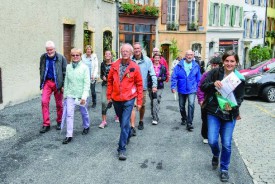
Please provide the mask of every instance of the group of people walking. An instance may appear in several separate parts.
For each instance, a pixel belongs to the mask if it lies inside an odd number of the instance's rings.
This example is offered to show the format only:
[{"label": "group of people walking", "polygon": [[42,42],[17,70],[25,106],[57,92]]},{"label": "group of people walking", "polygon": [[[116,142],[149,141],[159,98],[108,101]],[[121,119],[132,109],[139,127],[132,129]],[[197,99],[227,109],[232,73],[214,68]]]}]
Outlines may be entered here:
[{"label": "group of people walking", "polygon": [[[170,78],[169,68],[166,61],[161,55],[158,48],[153,48],[153,57],[149,58],[142,53],[142,45],[139,43],[130,44],[126,43],[121,46],[120,50],[121,58],[112,62],[112,52],[108,50],[104,52],[104,60],[101,64],[100,69],[100,78],[102,81],[102,91],[101,95],[102,109],[102,121],[99,125],[99,129],[107,127],[107,110],[113,106],[116,114],[116,121],[120,123],[120,127],[121,131],[117,150],[119,160],[127,160],[126,147],[132,136],[136,136],[136,109],[139,113],[138,129],[143,130],[145,125],[143,120],[145,112],[145,108],[147,93],[150,99],[150,106],[153,125],[157,125],[160,121],[159,115],[161,98],[165,83],[171,79],[171,89],[172,93],[178,93],[179,105],[182,125],[186,125],[188,132],[194,129],[193,121],[196,95],[201,109],[202,127],[201,132],[204,142],[209,144],[213,154],[212,161],[213,168],[217,168],[220,163],[220,173],[221,181],[228,181],[229,178],[228,171],[230,160],[232,135],[236,121],[239,117],[239,108],[242,102],[244,93],[244,77],[235,69],[239,62],[238,55],[231,51],[226,52],[223,56],[215,56],[210,59],[211,70],[204,72],[194,57],[194,52],[191,50],[186,51],[185,57],[175,65]],[[96,99],[95,86],[98,75],[98,61],[96,56],[93,52],[91,46],[87,46],[83,55],[80,49],[73,48],[71,51],[71,61],[68,65],[64,57],[56,52],[54,43],[51,41],[46,41],[46,53],[41,56],[40,61],[40,88],[42,91],[42,96],[41,101],[42,105],[43,125],[39,133],[44,133],[50,130],[49,105],[50,97],[53,92],[57,110],[56,129],[60,131],[66,121],[67,132],[66,137],[62,143],[67,144],[73,140],[73,130],[74,110],[76,105],[79,105],[82,117],[83,135],[89,134],[90,120],[88,109],[89,94],[91,90],[92,107],[96,108]],[[224,109],[220,108],[216,93],[223,87],[222,80],[233,72],[241,80],[241,84],[236,87],[233,92],[237,102],[237,105],[233,107],[228,106]],[[221,138],[222,149],[220,151],[219,142],[219,134]],[[186,101],[188,101],[187,112],[185,107]]]}]

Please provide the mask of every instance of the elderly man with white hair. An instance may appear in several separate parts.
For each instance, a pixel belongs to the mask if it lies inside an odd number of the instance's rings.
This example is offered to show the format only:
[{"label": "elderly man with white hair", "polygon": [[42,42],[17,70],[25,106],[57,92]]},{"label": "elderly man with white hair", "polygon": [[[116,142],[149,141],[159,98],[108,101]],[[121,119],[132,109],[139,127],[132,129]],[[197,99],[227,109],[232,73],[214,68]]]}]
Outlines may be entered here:
[{"label": "elderly man with white hair", "polygon": [[53,41],[47,41],[45,45],[46,53],[42,54],[40,58],[40,88],[42,92],[41,99],[42,110],[43,120],[43,125],[41,129],[40,128],[40,133],[44,133],[50,130],[50,124],[51,126],[50,120],[49,105],[51,94],[53,93],[55,98],[57,118],[56,119],[57,124],[56,129],[58,130],[62,129],[60,127],[62,119],[62,115],[63,107],[62,102],[63,96],[63,92],[64,80],[66,72],[67,61],[64,56],[56,52],[55,45]]},{"label": "elderly man with white hair", "polygon": [[[193,129],[192,120],[193,122],[194,110],[195,106],[194,104],[197,90],[201,75],[200,72],[200,67],[197,63],[194,58],[194,53],[191,49],[186,52],[185,58],[181,60],[180,61],[175,67],[171,78],[171,87],[172,93],[178,92],[179,102],[180,111],[181,115],[181,124],[183,125],[187,124],[186,130],[190,131],[194,130]],[[186,116],[185,103],[186,105],[186,100],[188,100],[188,113]]]}]

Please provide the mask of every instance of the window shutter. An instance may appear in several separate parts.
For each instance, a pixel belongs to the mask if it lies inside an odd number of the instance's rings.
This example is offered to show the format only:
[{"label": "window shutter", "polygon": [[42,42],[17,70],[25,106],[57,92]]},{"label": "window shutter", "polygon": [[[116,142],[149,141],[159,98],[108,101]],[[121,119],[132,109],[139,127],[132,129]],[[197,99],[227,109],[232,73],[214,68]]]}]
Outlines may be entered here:
[{"label": "window shutter", "polygon": [[162,24],[166,24],[167,19],[167,15],[168,9],[167,10],[168,4],[167,5],[168,1],[166,0],[162,0],[162,7],[161,12],[162,10],[161,15],[161,22]]},{"label": "window shutter", "polygon": [[203,21],[203,11],[204,13],[203,8],[203,4],[204,0],[200,0],[199,7],[199,21],[198,22],[200,26],[202,25]]},{"label": "window shutter", "polygon": [[224,26],[225,22],[225,6],[222,2],[221,7],[221,11],[220,22],[220,26]]},{"label": "window shutter", "polygon": [[179,21],[180,25],[186,25],[188,22],[188,0],[179,0]]},{"label": "window shutter", "polygon": [[214,3],[210,2],[210,7],[209,20],[209,26],[212,26],[213,22],[214,10]]},{"label": "window shutter", "polygon": [[233,4],[231,7],[231,27],[234,27],[235,23],[235,15],[236,17],[235,13],[236,15],[235,11],[236,13],[235,8],[235,7]]},{"label": "window shutter", "polygon": [[238,17],[240,17],[239,21],[239,25],[241,28],[242,24],[243,19],[242,21],[243,17],[243,7],[240,7],[239,12],[240,10],[239,14],[240,12],[240,16]]},{"label": "window shutter", "polygon": [[244,22],[244,28],[243,37],[246,38],[246,34],[247,24],[247,19],[245,19]]}]

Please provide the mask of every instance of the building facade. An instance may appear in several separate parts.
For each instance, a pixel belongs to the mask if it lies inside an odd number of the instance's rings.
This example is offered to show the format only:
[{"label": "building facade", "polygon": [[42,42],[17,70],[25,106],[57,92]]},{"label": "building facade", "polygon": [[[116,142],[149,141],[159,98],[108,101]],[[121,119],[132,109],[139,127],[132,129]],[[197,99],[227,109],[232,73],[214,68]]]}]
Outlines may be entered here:
[{"label": "building facade", "polygon": [[174,46],[176,40],[176,45],[180,51],[180,56],[185,57],[185,51],[190,49],[194,51],[196,56],[202,56],[202,58],[205,58],[205,52],[206,20],[206,15],[207,1],[203,0],[160,0],[158,5],[161,11],[161,17],[158,21],[157,45],[156,46],[161,48],[164,56],[168,62],[170,67],[174,56],[170,54],[170,47]]},{"label": "building facade", "polygon": [[249,56],[249,50],[258,45],[263,46],[264,44],[265,32],[265,28],[266,6],[266,0],[245,0],[244,8],[243,29],[244,29],[243,34],[242,50],[243,52],[243,68],[247,68],[254,64],[250,62]]},{"label": "building facade", "polygon": [[[33,98],[38,96],[40,92],[39,87],[39,59],[41,54],[45,52],[45,41],[50,40],[55,42],[57,52],[64,54],[70,62],[70,50],[74,47],[83,49],[84,43],[84,32],[90,32],[90,38],[86,40],[88,44],[92,44],[94,48],[94,52],[97,53],[100,63],[103,57],[103,35],[117,35],[117,24],[116,13],[116,2],[112,0],[95,0],[97,1],[81,0],[77,1],[71,0],[62,0],[58,1],[50,0],[46,2],[41,0],[32,0],[24,2],[17,0],[11,1],[3,1],[0,5],[1,10],[0,17],[0,23],[1,27],[0,32],[1,43],[0,48],[2,52],[2,60],[0,63],[0,109],[10,105],[16,104]],[[114,38],[111,42],[112,50],[117,50]],[[113,16],[101,16],[111,14]]]},{"label": "building facade", "polygon": [[120,2],[119,21],[119,47],[123,43],[128,43],[132,44],[136,42],[141,43],[143,49],[142,52],[149,57],[150,57],[156,42],[156,21],[159,15],[158,12],[159,8],[155,6],[155,0],[125,0]]},{"label": "building facade", "polygon": [[[206,37],[206,45],[205,49],[206,57],[206,62],[208,62],[209,57],[213,56],[216,52],[224,52],[228,50],[234,50],[239,56],[242,63],[243,59],[242,46],[243,30],[243,13],[244,1],[234,0],[229,1],[225,0],[212,0],[208,2],[208,19]],[[239,64],[243,65],[243,63]]]}]

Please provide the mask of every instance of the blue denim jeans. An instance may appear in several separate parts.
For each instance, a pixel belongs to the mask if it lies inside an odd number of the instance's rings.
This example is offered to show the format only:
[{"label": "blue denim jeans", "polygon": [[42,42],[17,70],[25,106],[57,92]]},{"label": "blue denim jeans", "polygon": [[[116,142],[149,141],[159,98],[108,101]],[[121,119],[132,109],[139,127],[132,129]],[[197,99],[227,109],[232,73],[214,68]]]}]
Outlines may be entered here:
[{"label": "blue denim jeans", "polygon": [[[178,93],[179,100],[180,114],[181,112],[182,121],[187,121],[187,124],[192,124],[194,113],[195,104],[194,106],[195,101],[196,93],[186,94],[182,94]],[[188,100],[188,117],[186,114],[185,106],[187,98]]]},{"label": "blue denim jeans", "polygon": [[236,119],[235,119],[231,121],[225,121],[221,119],[218,117],[209,114],[207,115],[208,123],[208,141],[211,148],[212,152],[215,157],[219,157],[220,153],[219,140],[219,134],[221,138],[221,143],[222,147],[220,161],[220,170],[223,171],[228,171],[229,166],[230,162],[231,152],[231,145],[232,137],[236,121]]},{"label": "blue denim jeans", "polygon": [[119,142],[118,144],[119,146],[117,150],[119,152],[124,152],[126,151],[126,147],[127,141],[130,136],[131,131],[130,126],[130,119],[131,115],[135,100],[135,97],[134,99],[127,101],[119,102],[121,101],[113,101],[113,103],[115,110],[116,114],[119,118],[121,131],[120,136]]}]

